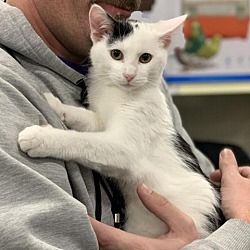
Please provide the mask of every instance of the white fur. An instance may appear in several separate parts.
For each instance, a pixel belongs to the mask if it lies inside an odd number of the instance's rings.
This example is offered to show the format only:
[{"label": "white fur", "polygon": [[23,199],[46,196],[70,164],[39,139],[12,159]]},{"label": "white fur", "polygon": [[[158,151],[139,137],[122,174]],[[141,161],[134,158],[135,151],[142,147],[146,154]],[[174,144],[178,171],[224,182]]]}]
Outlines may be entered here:
[{"label": "white fur", "polygon": [[[206,227],[210,225],[208,219],[205,215],[214,214],[214,208],[217,204],[217,198],[214,190],[203,176],[190,170],[173,144],[176,135],[170,111],[160,90],[162,72],[166,62],[167,54],[166,47],[170,33],[185,20],[181,18],[177,22],[167,21],[156,24],[140,24],[140,28],[133,35],[129,36],[122,41],[118,41],[108,46],[106,42],[108,35],[103,32],[96,41],[91,51],[92,67],[89,79],[89,94],[90,110],[68,106],[50,94],[45,95],[51,106],[71,130],[65,131],[47,127],[32,126],[21,132],[18,139],[21,149],[26,152],[32,157],[54,157],[66,160],[73,160],[100,172],[105,175],[117,178],[124,193],[126,204],[127,220],[125,230],[135,233],[155,237],[167,232],[168,228],[158,219],[144,208],[136,193],[136,187],[139,183],[143,183],[165,196],[185,213],[192,217],[201,236],[205,238],[209,233]],[[111,49],[120,49],[124,55],[123,61],[117,61],[111,58],[110,53]],[[144,64],[138,62],[138,57],[145,52],[153,55],[151,62]],[[123,73],[128,71],[135,73],[135,77],[129,84],[125,79]],[[96,6],[91,9],[91,18],[103,13]],[[95,30],[97,25],[93,24]],[[98,31],[94,30],[96,36]]]}]

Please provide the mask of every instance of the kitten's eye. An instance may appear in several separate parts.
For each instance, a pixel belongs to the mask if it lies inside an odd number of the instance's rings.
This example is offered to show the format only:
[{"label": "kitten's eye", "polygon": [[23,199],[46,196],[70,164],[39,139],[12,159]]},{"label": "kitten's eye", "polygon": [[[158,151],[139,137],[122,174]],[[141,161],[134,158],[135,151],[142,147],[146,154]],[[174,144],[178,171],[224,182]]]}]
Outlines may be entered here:
[{"label": "kitten's eye", "polygon": [[110,51],[112,52],[110,53],[112,58],[116,60],[122,60],[123,58],[123,54],[120,50],[116,49]]},{"label": "kitten's eye", "polygon": [[148,53],[145,53],[141,55],[139,59],[140,62],[143,63],[147,63],[151,61],[152,57],[152,55]]}]

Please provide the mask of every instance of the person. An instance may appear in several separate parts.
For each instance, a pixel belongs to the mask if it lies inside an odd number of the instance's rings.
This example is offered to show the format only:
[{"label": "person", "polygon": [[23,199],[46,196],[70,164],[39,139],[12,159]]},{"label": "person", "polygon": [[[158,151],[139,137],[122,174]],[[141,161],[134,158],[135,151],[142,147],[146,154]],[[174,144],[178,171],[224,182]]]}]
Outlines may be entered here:
[{"label": "person", "polygon": [[[98,241],[88,216],[95,217],[97,210],[102,222],[108,225],[114,225],[110,201],[107,194],[96,181],[95,174],[86,167],[73,162],[65,162],[51,158],[41,159],[32,159],[20,151],[17,142],[18,135],[25,127],[33,125],[43,125],[48,123],[57,128],[66,129],[64,125],[49,106],[44,97],[44,93],[49,92],[61,99],[64,103],[81,107],[80,98],[86,87],[84,82],[88,68],[88,55],[91,44],[89,33],[88,13],[91,5],[95,2],[101,5],[110,15],[122,18],[128,18],[132,12],[139,8],[140,0],[102,0],[98,1],[84,0],[9,0],[0,2],[0,107],[1,111],[0,128],[0,191],[1,195],[0,204],[1,229],[0,244],[0,249],[71,249],[98,249]],[[163,83],[162,88],[172,113],[176,129],[183,138],[189,143],[197,157],[204,172],[208,175],[213,169],[211,163],[197,150],[186,132],[182,127],[181,120],[168,92],[167,86]],[[96,198],[99,188],[101,192],[101,209]]]},{"label": "person", "polygon": [[169,231],[166,235],[162,235],[159,239],[154,239],[133,235],[110,227],[91,219],[95,231],[98,237],[98,239],[102,250],[123,250],[127,249],[136,250],[142,250],[146,249],[155,250],[175,250],[180,249],[187,250],[192,249],[203,250],[216,249],[221,250],[236,249],[245,250],[250,249],[250,167],[242,167],[238,168],[236,160],[232,151],[228,149],[224,149],[220,155],[220,171],[217,170],[211,173],[210,177],[212,181],[221,185],[222,205],[222,209],[226,219],[229,219],[223,226],[205,239],[200,239],[192,219],[183,213],[165,198],[154,192],[144,185],[138,185],[138,193],[144,205],[160,219],[170,227]]}]

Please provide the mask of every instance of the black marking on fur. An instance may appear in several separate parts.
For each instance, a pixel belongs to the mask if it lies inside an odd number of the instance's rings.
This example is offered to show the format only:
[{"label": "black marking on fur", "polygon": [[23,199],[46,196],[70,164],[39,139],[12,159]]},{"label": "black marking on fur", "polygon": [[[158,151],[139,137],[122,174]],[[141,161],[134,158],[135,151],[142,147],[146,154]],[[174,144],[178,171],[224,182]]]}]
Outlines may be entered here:
[{"label": "black marking on fur", "polygon": [[215,206],[214,209],[215,209],[214,213],[209,215],[205,215],[208,219],[209,222],[205,227],[208,231],[212,233],[213,232],[216,230],[226,222],[226,220],[224,216],[223,212],[221,208],[221,203],[220,188],[216,186],[212,183],[211,184],[215,191],[216,192],[219,194],[219,206]]},{"label": "black marking on fur", "polygon": [[175,138],[176,139],[174,143],[176,148],[179,153],[180,157],[182,158],[184,162],[186,162],[188,166],[190,169],[191,170],[200,174],[207,178],[201,169],[197,159],[192,150],[190,146],[183,138],[178,132]]},{"label": "black marking on fur", "polygon": [[[210,232],[212,233],[213,232],[216,230],[226,222],[224,215],[220,206],[217,206],[213,208],[215,208],[215,212],[213,214],[205,215],[208,218],[209,224],[206,225],[205,228],[206,229]],[[218,192],[219,194],[219,190],[215,190]]]},{"label": "black marking on fur", "polygon": [[[205,175],[201,169],[197,159],[192,151],[192,150],[189,144],[178,134],[177,134],[175,143],[175,147],[176,147],[179,153],[181,158],[185,161],[190,169],[191,170],[202,175],[210,184],[219,195],[220,193],[218,187],[217,187],[212,183],[210,181],[206,175]],[[213,214],[206,214],[205,216],[208,218],[209,222],[206,226],[205,224],[206,229],[211,233],[221,226],[226,220],[221,209],[221,205],[214,207],[214,209],[215,209]],[[220,205],[220,200],[219,203]]]},{"label": "black marking on fur", "polygon": [[134,32],[134,29],[130,22],[131,21],[121,20],[116,20],[111,17],[108,17],[112,20],[113,24],[113,30],[109,37],[108,42],[110,45],[116,41],[118,40],[121,41],[125,38],[127,37]]}]

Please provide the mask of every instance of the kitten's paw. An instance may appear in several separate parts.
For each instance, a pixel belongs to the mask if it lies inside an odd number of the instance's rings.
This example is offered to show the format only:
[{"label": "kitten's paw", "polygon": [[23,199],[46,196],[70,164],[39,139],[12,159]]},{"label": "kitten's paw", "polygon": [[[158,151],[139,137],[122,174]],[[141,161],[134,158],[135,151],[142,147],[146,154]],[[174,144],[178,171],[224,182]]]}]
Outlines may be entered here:
[{"label": "kitten's paw", "polygon": [[49,130],[53,129],[51,125],[43,126],[43,127],[35,125],[30,127],[25,128],[21,133],[20,131],[18,138],[18,142],[22,151],[26,153],[31,157],[45,157],[50,156],[50,148],[46,139],[50,139],[50,135]]},{"label": "kitten's paw", "polygon": [[64,108],[63,110],[64,104],[58,99],[60,98],[55,97],[53,94],[49,93],[44,93],[44,95],[47,101],[51,107],[59,117],[62,121],[65,121],[65,113]]}]

